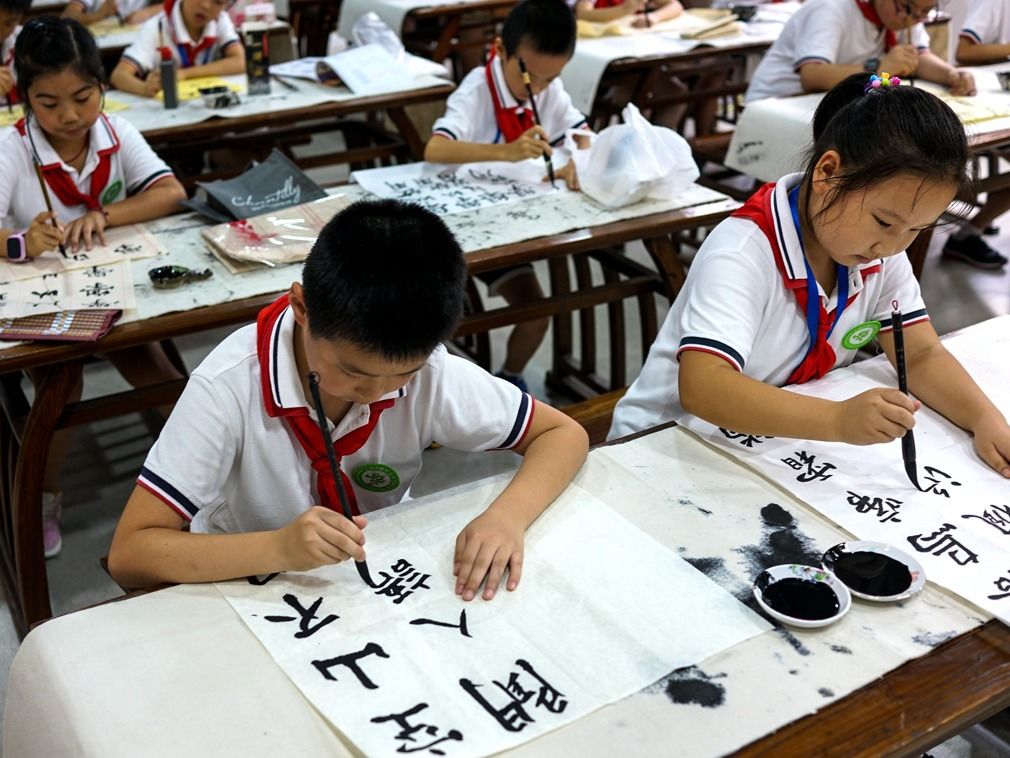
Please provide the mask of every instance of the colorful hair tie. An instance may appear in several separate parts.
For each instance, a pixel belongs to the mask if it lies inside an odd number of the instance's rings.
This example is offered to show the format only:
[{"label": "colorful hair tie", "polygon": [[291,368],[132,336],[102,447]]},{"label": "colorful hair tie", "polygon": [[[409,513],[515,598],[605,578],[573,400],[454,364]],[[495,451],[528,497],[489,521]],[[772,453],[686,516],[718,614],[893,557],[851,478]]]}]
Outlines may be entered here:
[{"label": "colorful hair tie", "polygon": [[875,74],[871,75],[868,81],[864,87],[864,93],[868,93],[872,90],[876,90],[885,87],[896,87],[901,84],[901,79],[897,76],[892,76],[886,72],[882,72],[879,76]]}]

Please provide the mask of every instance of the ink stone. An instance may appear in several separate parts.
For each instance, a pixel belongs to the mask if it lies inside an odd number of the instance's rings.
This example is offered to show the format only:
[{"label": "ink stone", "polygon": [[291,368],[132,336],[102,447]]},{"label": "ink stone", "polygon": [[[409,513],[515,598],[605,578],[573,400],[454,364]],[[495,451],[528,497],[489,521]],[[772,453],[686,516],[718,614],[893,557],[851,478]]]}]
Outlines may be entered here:
[{"label": "ink stone", "polygon": [[886,597],[900,594],[908,589],[912,583],[911,573],[905,564],[888,556],[866,551],[858,551],[853,553],[845,553],[839,556],[831,568],[840,581],[856,592],[877,597]]},{"label": "ink stone", "polygon": [[795,618],[813,621],[827,619],[836,615],[840,609],[839,599],[831,587],[826,584],[797,578],[785,578],[771,584],[761,593],[765,603],[779,613]]}]

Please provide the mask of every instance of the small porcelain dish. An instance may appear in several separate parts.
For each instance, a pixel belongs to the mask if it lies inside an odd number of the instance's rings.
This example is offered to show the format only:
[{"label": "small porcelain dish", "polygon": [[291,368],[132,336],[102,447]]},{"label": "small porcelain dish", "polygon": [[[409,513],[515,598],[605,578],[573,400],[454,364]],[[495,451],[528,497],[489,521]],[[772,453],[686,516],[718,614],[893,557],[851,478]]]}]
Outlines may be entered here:
[{"label": "small porcelain dish", "polygon": [[822,566],[837,577],[849,590],[854,597],[875,602],[894,602],[906,599],[920,592],[926,583],[925,572],[921,564],[912,556],[889,544],[870,541],[849,541],[833,546],[822,557]]},{"label": "small porcelain dish", "polygon": [[833,574],[818,567],[795,564],[784,564],[767,568],[757,576],[753,585],[753,594],[759,606],[772,617],[786,624],[803,628],[815,628],[828,625],[842,618],[851,609],[851,595],[847,587]]},{"label": "small porcelain dish", "polygon": [[756,5],[749,3],[737,3],[729,6],[729,10],[740,20],[744,22],[750,21],[755,15],[758,9]]},{"label": "small porcelain dish", "polygon": [[1001,88],[1005,91],[1010,91],[1010,69],[1005,71],[999,71],[995,73],[999,81]]}]

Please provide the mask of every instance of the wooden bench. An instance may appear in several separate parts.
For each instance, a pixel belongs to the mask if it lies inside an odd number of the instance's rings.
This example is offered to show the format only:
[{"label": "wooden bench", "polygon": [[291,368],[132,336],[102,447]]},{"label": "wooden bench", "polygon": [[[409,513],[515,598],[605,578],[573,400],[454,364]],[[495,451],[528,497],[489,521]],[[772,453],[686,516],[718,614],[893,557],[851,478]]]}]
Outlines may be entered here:
[{"label": "wooden bench", "polygon": [[628,389],[625,387],[603,394],[560,408],[565,413],[583,426],[588,433],[590,445],[597,445],[605,440],[610,427],[614,409],[617,403]]}]

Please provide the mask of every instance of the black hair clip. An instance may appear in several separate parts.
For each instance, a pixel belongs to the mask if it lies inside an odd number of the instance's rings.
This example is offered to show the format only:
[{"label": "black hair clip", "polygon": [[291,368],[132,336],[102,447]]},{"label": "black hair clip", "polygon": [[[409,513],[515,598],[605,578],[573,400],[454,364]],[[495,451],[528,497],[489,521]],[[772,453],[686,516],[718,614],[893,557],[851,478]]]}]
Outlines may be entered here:
[{"label": "black hair clip", "polygon": [[160,289],[172,289],[177,288],[192,281],[200,281],[208,279],[213,275],[213,271],[209,269],[198,271],[179,265],[168,265],[149,269],[148,274],[154,287]]}]

